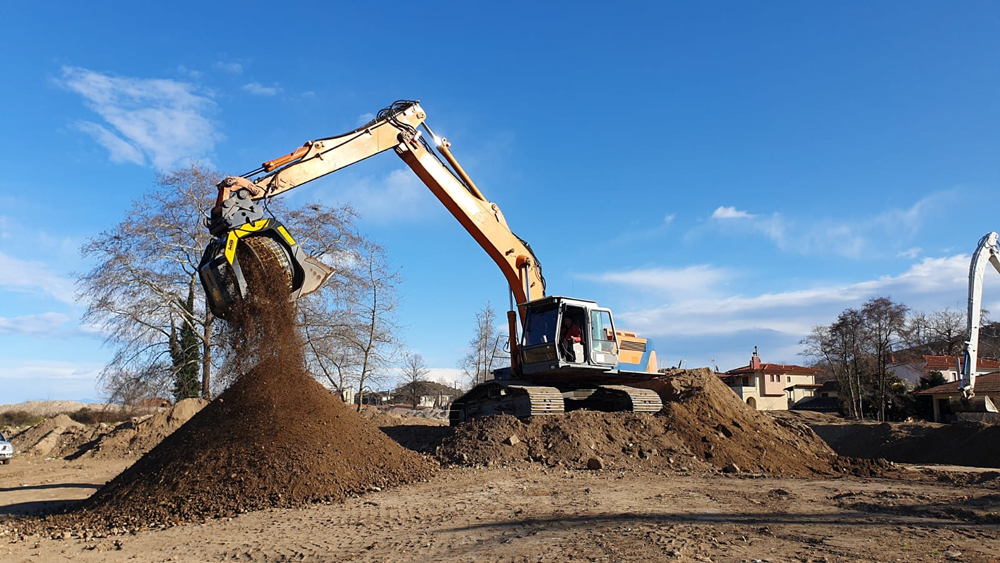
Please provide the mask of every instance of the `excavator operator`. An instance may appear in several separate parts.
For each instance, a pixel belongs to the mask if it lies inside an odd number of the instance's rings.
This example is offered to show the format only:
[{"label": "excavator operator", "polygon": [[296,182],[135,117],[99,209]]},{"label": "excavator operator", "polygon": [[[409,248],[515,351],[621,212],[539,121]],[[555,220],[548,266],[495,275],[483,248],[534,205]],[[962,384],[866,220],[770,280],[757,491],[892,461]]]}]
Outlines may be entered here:
[{"label": "excavator operator", "polygon": [[561,345],[565,355],[569,361],[576,362],[577,360],[573,345],[582,343],[582,333],[580,329],[569,315],[564,315],[563,320],[563,326],[561,334]]}]

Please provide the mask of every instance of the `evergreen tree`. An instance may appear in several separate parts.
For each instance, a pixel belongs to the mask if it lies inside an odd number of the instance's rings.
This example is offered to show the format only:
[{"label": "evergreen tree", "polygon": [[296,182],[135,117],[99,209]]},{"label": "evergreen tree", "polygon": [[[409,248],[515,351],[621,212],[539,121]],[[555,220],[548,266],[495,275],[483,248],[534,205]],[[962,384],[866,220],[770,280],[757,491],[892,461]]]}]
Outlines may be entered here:
[{"label": "evergreen tree", "polygon": [[182,316],[180,320],[180,330],[173,324],[171,328],[170,345],[174,380],[173,393],[175,401],[198,397],[201,392],[200,370],[201,366],[200,340],[191,321],[194,315],[195,298],[193,279],[189,289],[187,300],[182,305]]}]

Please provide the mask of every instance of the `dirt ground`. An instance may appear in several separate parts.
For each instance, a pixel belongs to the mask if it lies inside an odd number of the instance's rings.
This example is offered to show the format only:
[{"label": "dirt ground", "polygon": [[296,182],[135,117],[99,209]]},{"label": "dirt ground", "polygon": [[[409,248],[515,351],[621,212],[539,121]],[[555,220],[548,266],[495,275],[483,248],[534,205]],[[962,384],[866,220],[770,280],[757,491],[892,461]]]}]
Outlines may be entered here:
[{"label": "dirt ground", "polygon": [[[21,536],[0,525],[0,561],[282,561],[707,561],[1000,561],[1000,479],[994,471],[952,468],[949,473],[912,469],[895,479],[765,477],[753,474],[730,475],[717,470],[677,471],[654,470],[592,471],[527,464],[517,467],[456,467],[443,469],[427,481],[360,495],[339,503],[319,504],[297,509],[273,509],[158,530],[127,531],[84,537]],[[70,501],[85,498],[124,469],[131,461],[91,459],[45,461],[22,458],[0,468],[0,519],[41,509],[48,511]]]}]

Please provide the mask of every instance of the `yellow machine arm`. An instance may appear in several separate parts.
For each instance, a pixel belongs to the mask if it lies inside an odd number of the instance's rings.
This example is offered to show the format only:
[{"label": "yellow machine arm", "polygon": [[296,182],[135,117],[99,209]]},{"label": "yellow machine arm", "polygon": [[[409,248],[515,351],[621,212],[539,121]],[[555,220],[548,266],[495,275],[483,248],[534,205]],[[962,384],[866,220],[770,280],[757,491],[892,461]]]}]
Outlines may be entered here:
[{"label": "yellow machine arm", "polygon": [[[385,151],[392,149],[413,171],[500,267],[518,304],[542,298],[546,292],[540,266],[529,246],[512,232],[498,206],[487,200],[451,154],[447,140],[437,138],[424,123],[426,115],[418,102],[400,101],[381,111],[375,119],[361,128],[343,135],[309,141],[292,153],[264,163],[260,168],[241,177],[229,177],[220,183],[216,211],[241,188],[247,190],[250,200],[257,200],[277,195]],[[422,126],[434,142],[437,153],[426,141],[422,132],[417,129]],[[447,165],[439,159],[437,152],[444,156]],[[264,175],[251,180],[251,176],[260,173]]]}]

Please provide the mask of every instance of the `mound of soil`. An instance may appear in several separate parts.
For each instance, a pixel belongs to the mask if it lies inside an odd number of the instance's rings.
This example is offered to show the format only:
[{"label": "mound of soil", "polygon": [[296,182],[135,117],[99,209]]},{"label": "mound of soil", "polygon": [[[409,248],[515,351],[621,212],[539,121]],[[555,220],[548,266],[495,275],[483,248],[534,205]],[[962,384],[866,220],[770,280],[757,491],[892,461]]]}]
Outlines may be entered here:
[{"label": "mound of soil", "polygon": [[225,392],[66,517],[79,525],[124,528],[170,525],[273,507],[290,507],[322,501],[338,501],[352,494],[424,478],[431,474],[431,465],[416,453],[403,449],[306,374],[293,308],[286,300],[287,288],[284,278],[253,272],[250,299],[231,322],[233,343],[249,370]]},{"label": "mound of soil", "polygon": [[664,400],[664,410],[654,416],[625,413],[605,413],[578,411],[551,417],[540,416],[524,421],[508,416],[485,417],[457,428],[452,436],[444,438],[436,453],[445,464],[480,465],[505,464],[525,461],[572,468],[592,468],[596,465],[612,469],[651,467],[693,470],[711,468],[732,472],[749,472],[793,476],[842,475],[878,476],[892,470],[891,465],[881,460],[858,460],[839,456],[805,424],[786,420],[777,421],[747,406],[707,368],[692,370],[674,370],[657,379],[640,384],[658,392]]},{"label": "mound of soil", "polygon": [[578,469],[598,468],[615,469],[633,469],[655,467],[682,470],[703,470],[712,467],[697,459],[676,434],[669,432],[669,422],[662,417],[629,413],[606,413],[580,410],[557,416],[537,416],[523,421],[508,415],[488,416],[458,427],[452,436],[445,439],[436,453],[443,462],[456,465],[504,465],[522,461],[543,463],[550,466]]},{"label": "mound of soil", "polygon": [[172,407],[154,415],[134,419],[133,421],[120,424],[108,433],[102,435],[94,441],[81,447],[80,451],[69,456],[70,458],[89,457],[97,459],[124,459],[141,456],[150,450],[188,421],[209,402],[202,399],[192,398],[180,401]]},{"label": "mound of soil", "polygon": [[73,420],[65,414],[60,414],[32,426],[11,437],[11,441],[19,454],[43,457],[59,457],[62,451],[90,435],[87,426]]},{"label": "mound of soil", "polygon": [[670,421],[670,428],[696,455],[718,467],[725,467],[734,464],[742,469],[778,475],[803,476],[841,473],[845,464],[826,443],[805,424],[771,418],[745,404],[706,367],[694,370],[675,370],[667,373],[663,378],[645,385],[657,391],[665,401],[661,415]]}]

